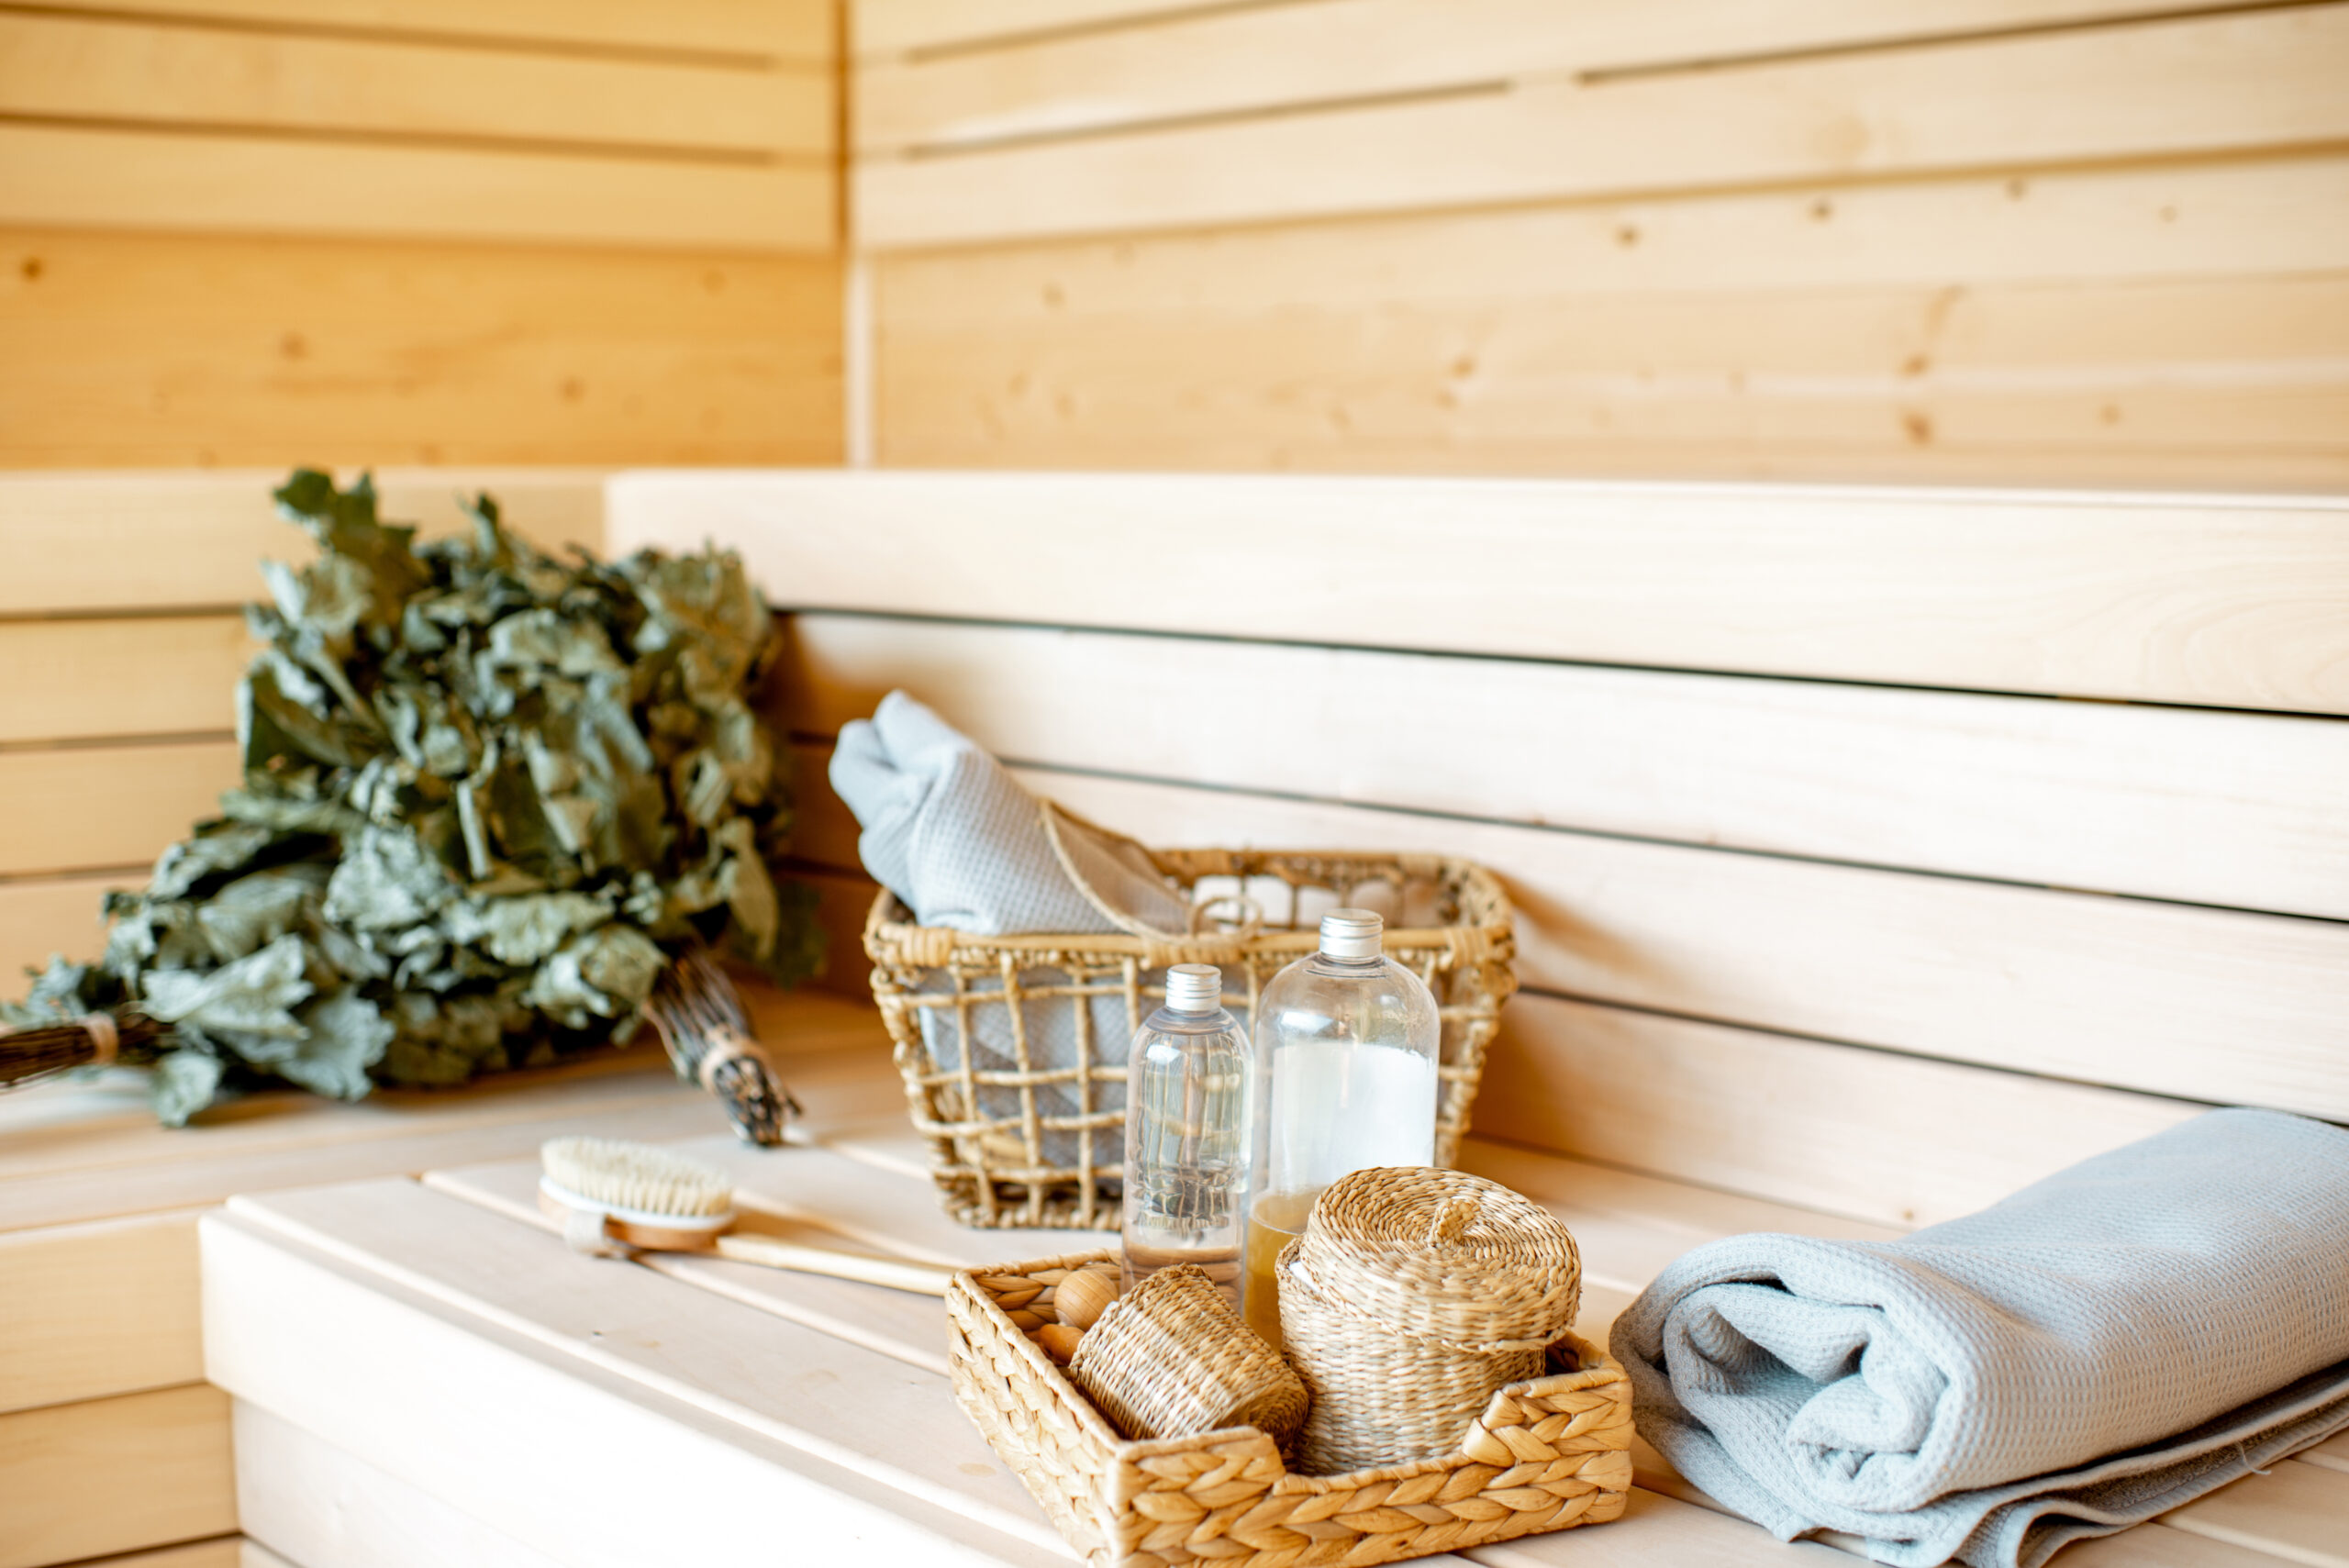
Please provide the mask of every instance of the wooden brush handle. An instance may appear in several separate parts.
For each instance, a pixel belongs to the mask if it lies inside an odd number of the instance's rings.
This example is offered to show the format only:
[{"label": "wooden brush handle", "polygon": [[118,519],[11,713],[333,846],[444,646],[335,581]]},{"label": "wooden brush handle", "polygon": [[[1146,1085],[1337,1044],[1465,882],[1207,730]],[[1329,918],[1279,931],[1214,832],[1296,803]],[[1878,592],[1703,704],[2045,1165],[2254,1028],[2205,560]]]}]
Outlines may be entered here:
[{"label": "wooden brush handle", "polygon": [[715,1247],[720,1255],[740,1262],[783,1270],[819,1274],[942,1297],[954,1270],[947,1266],[841,1253],[754,1234],[731,1233],[718,1237]]}]

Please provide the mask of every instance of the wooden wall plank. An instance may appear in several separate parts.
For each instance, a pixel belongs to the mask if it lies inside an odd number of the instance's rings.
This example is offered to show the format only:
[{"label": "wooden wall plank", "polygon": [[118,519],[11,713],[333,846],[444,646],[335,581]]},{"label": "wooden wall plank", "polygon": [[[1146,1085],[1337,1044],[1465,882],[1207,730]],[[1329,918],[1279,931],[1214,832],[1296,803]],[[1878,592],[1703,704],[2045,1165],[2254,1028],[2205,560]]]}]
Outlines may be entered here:
[{"label": "wooden wall plank", "polygon": [[1063,29],[1093,27],[1220,6],[1229,0],[988,0],[982,6],[964,0],[852,0],[852,50],[861,54],[921,50],[971,46]]},{"label": "wooden wall plank", "polygon": [[2166,1525],[2209,1539],[2269,1553],[2277,1560],[2323,1568],[2349,1567],[2349,1474],[2288,1459],[2266,1471],[2254,1473],[2163,1518]]},{"label": "wooden wall plank", "polygon": [[2113,284],[1952,284],[1791,293],[1569,293],[1510,305],[1403,301],[1384,308],[1294,309],[1184,319],[1162,313],[1005,328],[974,296],[959,327],[897,322],[884,306],[878,344],[879,459],[907,466],[1283,469],[1816,479],[2339,488],[2349,483],[2349,273]]},{"label": "wooden wall plank", "polygon": [[[791,729],[828,734],[898,685],[913,691],[1005,759],[1345,802],[2334,918],[2349,916],[2349,725],[2327,719],[1965,695],[1260,643],[806,614],[793,624],[796,679],[786,690]],[[1189,716],[1217,713],[1209,745]],[[1312,703],[1269,699],[1312,691]]]},{"label": "wooden wall plank", "polygon": [[372,1466],[252,1404],[236,1400],[232,1418],[237,1454],[239,1513],[242,1528],[307,1568],[404,1568],[421,1563],[465,1564],[469,1568],[562,1568],[558,1562],[461,1513],[434,1496]]},{"label": "wooden wall plank", "polygon": [[139,886],[146,877],[145,866],[126,866],[114,871],[52,878],[0,880],[0,983],[14,992],[21,989],[24,971],[44,967],[53,954],[83,962],[96,958],[105,947],[106,929],[100,913],[103,895],[109,888]]},{"label": "wooden wall plank", "polygon": [[230,729],[235,724],[234,690],[255,649],[240,616],[204,615],[0,623],[0,688],[8,694],[0,709],[0,742],[15,744]]},{"label": "wooden wall plank", "polygon": [[0,112],[14,117],[114,121],[213,131],[226,128],[576,145],[829,156],[836,138],[831,73],[814,67],[695,63],[430,42],[186,26],[113,16],[17,15],[0,17]]},{"label": "wooden wall plank", "polygon": [[[2349,1064],[2340,1049],[2340,1019],[2349,1016],[2349,927],[1617,840],[1559,831],[1025,768],[1017,773],[1034,791],[1153,844],[1358,848],[1461,854],[1498,871],[1516,907],[1520,982],[1575,997],[2218,1103],[2261,1105],[2349,1121]],[[855,847],[829,835],[812,847],[828,857]]]},{"label": "wooden wall plank", "polygon": [[200,1327],[192,1307],[198,1291],[195,1215],[180,1212],[0,1234],[0,1413],[201,1382],[203,1376]]},{"label": "wooden wall plank", "polygon": [[1511,1002],[1473,1112],[1478,1132],[1679,1180],[1886,1223],[1920,1226],[1966,1214],[2077,1161],[2175,1125],[2204,1108],[2178,1101],[1598,1006],[1530,994]]},{"label": "wooden wall plank", "polygon": [[236,1528],[228,1396],[217,1388],[200,1385],[0,1416],[0,1473],[8,1476],[8,1530],[0,1539],[0,1568],[26,1568],[232,1531]]},{"label": "wooden wall plank", "polygon": [[90,1568],[294,1568],[246,1540],[230,1535],[202,1541],[113,1557],[90,1564]]},{"label": "wooden wall plank", "polygon": [[[2329,87],[2349,65],[2349,6],[2323,6],[1884,52],[1803,59],[1725,72],[1528,83],[1473,95],[1020,146],[951,157],[863,160],[855,172],[854,217],[861,243],[883,250],[1048,235],[1286,219],[1354,212],[1850,176],[2208,153],[2336,139],[2349,133],[2349,106]],[[1983,103],[2015,105],[2010,114],[1984,115]]]},{"label": "wooden wall plank", "polygon": [[163,230],[223,230],[636,245],[655,249],[826,251],[833,247],[836,203],[833,171],[825,162],[735,162],[321,141],[228,134],[188,136],[158,131],[17,123],[0,125],[0,223],[60,227],[129,226]]},{"label": "wooden wall plank", "polygon": [[[611,484],[611,548],[685,547],[711,536],[740,549],[779,603],[1330,642],[2195,703],[2349,713],[2349,509],[2334,502],[1465,481],[903,473],[618,475]],[[1152,550],[1148,594],[1125,593],[1140,549],[1179,537],[1183,549]]]},{"label": "wooden wall plank", "polygon": [[217,795],[241,780],[238,749],[230,739],[31,751],[0,751],[0,874],[24,875],[148,862],[199,820],[217,816]]},{"label": "wooden wall plank", "polygon": [[[819,65],[830,62],[837,50],[833,5],[828,0],[667,0],[654,8],[634,0],[140,0],[136,10],[149,15],[306,31],[473,39],[491,44],[573,45],[656,56],[686,53],[776,58]],[[125,9],[116,0],[48,0],[44,9],[117,13]]]},{"label": "wooden wall plank", "polygon": [[[0,462],[15,467],[234,466],[675,462],[777,464],[837,462],[840,452],[839,263],[830,258],[375,241],[14,229],[0,232],[0,354],[13,369],[0,384]],[[39,607],[44,601],[10,586],[6,602]]]},{"label": "wooden wall plank", "polygon": [[921,59],[873,61],[860,69],[854,106],[858,149],[878,150],[1097,131],[1139,124],[1405,94],[1531,77],[1684,67],[1812,50],[1938,42],[1958,36],[2235,8],[2199,0],[1927,0],[1890,8],[1859,0],[1818,0],[1759,7],[1731,0],[1663,7],[1628,0],[1561,6],[1545,0],[1339,0],[1332,3],[1156,11],[1114,25]]}]

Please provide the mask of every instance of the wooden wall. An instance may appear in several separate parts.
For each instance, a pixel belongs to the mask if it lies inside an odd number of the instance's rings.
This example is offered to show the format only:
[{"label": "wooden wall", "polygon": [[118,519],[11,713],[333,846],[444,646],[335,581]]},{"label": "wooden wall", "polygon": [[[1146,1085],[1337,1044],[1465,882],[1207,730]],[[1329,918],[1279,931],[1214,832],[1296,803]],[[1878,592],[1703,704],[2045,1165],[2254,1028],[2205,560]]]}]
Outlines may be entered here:
[{"label": "wooden wall", "polygon": [[0,467],[454,463],[823,463],[840,452],[837,55],[831,0],[145,0],[138,6],[58,0],[0,13]]},{"label": "wooden wall", "polygon": [[1238,6],[1195,0],[859,0],[854,6],[852,378],[862,444],[884,464],[1776,477],[2325,489],[2349,477],[2349,5],[2176,0],[1279,0]]}]

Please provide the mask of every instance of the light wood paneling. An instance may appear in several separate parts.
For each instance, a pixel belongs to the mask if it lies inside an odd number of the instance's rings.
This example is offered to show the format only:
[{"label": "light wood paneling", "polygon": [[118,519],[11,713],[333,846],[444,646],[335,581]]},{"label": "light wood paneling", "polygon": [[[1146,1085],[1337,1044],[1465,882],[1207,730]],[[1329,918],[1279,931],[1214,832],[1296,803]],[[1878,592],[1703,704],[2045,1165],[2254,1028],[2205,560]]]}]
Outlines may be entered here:
[{"label": "light wood paneling", "polygon": [[834,238],[836,203],[832,171],[822,163],[761,163],[405,145],[23,123],[0,124],[0,224],[69,228],[135,225],[142,228],[636,245],[678,250],[828,250]]},{"label": "light wood paneling", "polygon": [[536,143],[829,158],[835,143],[831,73],[809,65],[779,70],[754,63],[720,65],[367,37],[360,38],[51,13],[0,15],[0,115],[179,128],[369,135],[399,139]]},{"label": "light wood paneling", "polygon": [[[0,616],[30,617],[75,612],[106,614],[201,608],[223,612],[263,597],[262,560],[306,561],[314,553],[306,534],[279,516],[270,493],[286,478],[283,468],[235,473],[0,473]],[[551,552],[577,542],[601,553],[604,528],[601,475],[591,471],[475,469],[424,471],[386,468],[374,473],[383,517],[416,524],[428,537],[468,527],[460,500],[485,491],[496,497],[507,525]]]},{"label": "light wood paneling", "polygon": [[0,873],[24,875],[148,862],[199,820],[217,816],[217,796],[242,778],[234,740],[218,739],[199,741],[0,751]]},{"label": "light wood paneling", "polygon": [[2197,1502],[2164,1517],[2165,1524],[2216,1540],[2267,1552],[2278,1559],[2316,1568],[2349,1568],[2349,1475],[2289,1459],[2264,1472],[2249,1475]]},{"label": "light wood paneling", "polygon": [[6,1475],[7,1530],[0,1535],[0,1566],[26,1568],[231,1531],[236,1528],[228,1396],[216,1387],[195,1385],[0,1415],[0,1475]]},{"label": "light wood paneling", "polygon": [[1229,0],[989,0],[982,6],[964,0],[856,0],[852,48],[860,53],[935,50],[967,46],[1074,28],[1085,28],[1220,6]]},{"label": "light wood paneling", "polygon": [[0,1234],[0,1413],[199,1382],[203,1376],[199,1324],[185,1307],[197,1295],[195,1215],[187,1211]]},{"label": "light wood paneling", "polygon": [[[1518,975],[1524,984],[1583,998],[2221,1103],[2263,1105],[2349,1121],[2349,1064],[2340,1048],[2341,1019],[2349,1016],[2349,927],[1632,842],[1514,826],[1023,768],[1018,774],[1032,790],[1153,844],[1368,848],[1460,854],[1501,873],[1518,914]],[[836,836],[810,847],[829,858]]]},{"label": "light wood paneling", "polygon": [[[234,728],[234,690],[255,648],[239,616],[211,615],[106,619],[0,622],[0,687],[8,696],[0,708],[0,742],[21,743],[226,730]],[[257,577],[253,597],[262,596]]]},{"label": "light wood paneling", "polygon": [[12,990],[22,990],[21,976],[26,970],[44,967],[53,954],[82,962],[96,958],[104,949],[106,931],[100,913],[103,895],[109,888],[139,886],[147,875],[144,865],[127,865],[117,870],[61,877],[0,880],[0,976]]},{"label": "light wood paneling", "polygon": [[[791,728],[827,734],[902,685],[1005,759],[1386,806],[2336,918],[2349,911],[2349,727],[2328,719],[1975,695],[1286,645],[804,614],[793,625],[799,681],[789,688]],[[1218,714],[1209,745],[1191,716]],[[1266,694],[1305,692],[1312,703],[1266,701]]]},{"label": "light wood paneling", "polygon": [[458,1512],[422,1490],[406,1484],[247,1402],[238,1401],[232,1418],[238,1468],[239,1515],[243,1529],[281,1550],[304,1568],[408,1568],[429,1562],[475,1568],[562,1568],[559,1562]]},{"label": "light wood paneling", "polygon": [[1890,1224],[1930,1224],[1970,1213],[2038,1178],[2188,1118],[2205,1107],[2148,1096],[1521,994],[1510,1003],[1475,1106],[1474,1126],[1486,1134],[1675,1179]]},{"label": "light wood paneling", "polygon": [[[1165,121],[1402,95],[1530,78],[1721,64],[1742,58],[1947,39],[1951,37],[2237,8],[2210,0],[1916,0],[1893,8],[1864,0],[1814,0],[1763,6],[1721,0],[1662,6],[1624,0],[1562,6],[1548,0],[1336,0],[1335,4],[1215,6],[1189,12],[1163,4],[1117,27],[1123,6],[1086,6],[1090,26],[1075,32],[907,61],[872,61],[860,72],[855,106],[859,150],[947,146],[1026,136],[1063,135]],[[903,21],[867,0],[861,10],[888,28]]]},{"label": "light wood paneling", "polygon": [[[788,605],[1505,654],[1523,657],[2349,713],[2349,508],[2343,503],[1412,480],[871,473],[620,475],[612,485],[611,548],[688,547],[714,536],[739,549],[776,600]],[[1144,550],[1151,550],[1147,594],[1112,593]]]},{"label": "light wood paneling", "polygon": [[[1760,64],[1725,72],[1518,83],[1472,95],[1011,147],[951,157],[863,160],[856,169],[854,206],[860,241],[882,249],[1049,235],[1286,219],[1354,212],[1998,166],[2198,154],[2330,140],[2349,135],[2349,102],[2330,87],[2349,66],[2349,6],[2329,6]],[[2021,113],[1984,113],[1984,104],[2016,105]]]},{"label": "light wood paneling", "polygon": [[636,0],[141,0],[132,8],[112,0],[47,0],[42,9],[118,14],[128,8],[155,16],[315,33],[475,39],[493,46],[557,46],[658,57],[693,53],[740,60],[771,58],[820,65],[831,62],[837,47],[835,7],[829,0],[668,0],[651,8]]}]

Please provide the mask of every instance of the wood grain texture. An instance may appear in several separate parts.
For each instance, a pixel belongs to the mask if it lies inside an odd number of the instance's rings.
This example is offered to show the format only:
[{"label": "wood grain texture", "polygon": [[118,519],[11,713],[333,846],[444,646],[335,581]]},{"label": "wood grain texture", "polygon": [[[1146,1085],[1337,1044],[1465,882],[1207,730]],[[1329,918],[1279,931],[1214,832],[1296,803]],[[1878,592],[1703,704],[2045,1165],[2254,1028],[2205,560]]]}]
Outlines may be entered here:
[{"label": "wood grain texture", "polygon": [[1351,848],[1459,854],[1497,870],[1517,912],[1518,974],[1523,984],[1583,998],[2223,1104],[2251,1104],[2349,1120],[2349,1065],[2339,1048],[2341,1018],[2349,1017],[2349,927],[1642,843],[1553,830],[1024,768],[1017,774],[1031,790],[1153,844]]},{"label": "wood grain texture", "polygon": [[[834,6],[826,0],[666,0],[655,8],[633,0],[140,0],[135,10],[150,16],[243,24],[255,28],[395,38],[470,39],[490,45],[583,48],[655,56],[692,54],[829,64],[838,52]],[[125,10],[116,0],[47,0],[44,9],[106,14]]]},{"label": "wood grain texture", "polygon": [[2198,0],[1928,0],[1891,8],[1857,0],[1816,0],[1759,7],[1729,0],[1662,7],[1623,0],[1564,7],[1540,0],[1337,0],[1337,4],[1220,6],[1188,12],[1163,6],[1121,27],[1098,15],[1085,29],[920,58],[868,61],[859,72],[854,107],[859,150],[947,146],[1014,138],[1091,133],[1158,122],[1417,93],[1537,77],[1724,64],[1744,57],[1938,42],[1957,36],[2232,8]]},{"label": "wood grain texture", "polygon": [[2171,1127],[2205,1108],[2188,1103],[1603,1007],[1523,994],[1511,1002],[1475,1105],[1474,1126],[1486,1134],[1653,1174],[1893,1225],[1923,1225],[1965,1215],[2080,1160]]},{"label": "wood grain texture", "polygon": [[192,1308],[197,1294],[195,1215],[186,1212],[0,1233],[0,1413],[201,1382],[203,1374],[199,1326]]},{"label": "wood grain texture", "polygon": [[101,912],[103,895],[109,888],[139,886],[147,873],[144,866],[129,865],[112,871],[56,877],[0,880],[0,973],[13,988],[21,989],[19,979],[27,970],[43,968],[54,954],[80,962],[95,959],[105,948],[106,928]]},{"label": "wood grain texture", "polygon": [[963,0],[853,0],[852,48],[860,54],[936,50],[1022,38],[1036,33],[1089,27],[1209,7],[1223,0],[988,0],[981,6]]},{"label": "wood grain texture", "polygon": [[187,832],[192,823],[217,816],[217,795],[240,782],[239,754],[232,739],[0,751],[0,873],[20,875],[146,863]]},{"label": "wood grain texture", "polygon": [[163,131],[17,122],[0,125],[0,224],[71,228],[119,226],[177,231],[217,230],[642,246],[650,249],[822,252],[832,249],[837,205],[833,172],[821,161],[740,162],[387,144],[370,140],[317,141],[226,133],[192,136]]},{"label": "wood grain texture", "polygon": [[[198,607],[224,615],[265,595],[258,563],[264,560],[306,562],[315,552],[306,535],[279,516],[270,495],[286,477],[283,468],[241,473],[0,473],[0,615],[29,617],[75,612],[173,611]],[[575,542],[601,553],[604,523],[601,475],[592,470],[376,470],[380,513],[385,520],[414,524],[428,537],[469,528],[461,502],[485,491],[498,501],[505,522],[542,549],[558,553]],[[348,484],[360,470],[340,475]]]},{"label": "wood grain texture", "polygon": [[0,1534],[0,1565],[27,1568],[232,1531],[236,1527],[228,1399],[218,1389],[200,1385],[0,1415],[0,1474],[7,1477],[7,1529]]},{"label": "wood grain texture", "polygon": [[860,242],[879,249],[1660,190],[2242,150],[2335,139],[2349,130],[2349,110],[2329,85],[2349,62],[2349,7],[2316,7],[1763,63],[1729,72],[1521,83],[1475,95],[1002,148],[947,157],[861,161],[852,207]]},{"label": "wood grain texture", "polygon": [[234,1536],[221,1536],[206,1540],[106,1558],[90,1564],[88,1568],[294,1568],[249,1540]]},{"label": "wood grain texture", "polygon": [[95,620],[0,622],[0,686],[8,695],[0,707],[0,742],[14,744],[223,730],[234,728],[234,691],[255,648],[239,616],[206,615]]},{"label": "wood grain texture", "polygon": [[1809,292],[1566,293],[1510,305],[1407,297],[1386,307],[1324,308],[1304,296],[1289,310],[1180,318],[1160,312],[1007,328],[975,295],[957,327],[898,322],[890,312],[891,269],[883,266],[877,349],[879,459],[904,466],[1266,469],[2215,487],[2337,489],[2349,483],[2349,391],[2343,323],[2349,320],[2349,274],[2075,284],[1975,284],[1959,273],[1938,284]]},{"label": "wood grain texture", "polygon": [[[2349,727],[2326,719],[1838,685],[1278,644],[803,613],[793,623],[796,683],[786,686],[789,728],[828,734],[904,686],[999,756],[1019,762],[1713,846],[2332,917],[2349,915]],[[1208,746],[1188,717],[1205,708],[1219,715]],[[1265,702],[1264,693],[1316,693],[1311,704]]]},{"label": "wood grain texture", "polygon": [[248,1402],[237,1401],[231,1416],[238,1462],[238,1500],[240,1527],[306,1568],[405,1568],[424,1563],[464,1564],[469,1568],[562,1568],[558,1562],[472,1519],[419,1488],[406,1484]]},{"label": "wood grain texture", "polygon": [[2223,1542],[2263,1551],[2281,1560],[2317,1568],[2349,1568],[2349,1473],[2287,1459],[2264,1473],[2252,1474],[2163,1518],[2173,1528]]},{"label": "wood grain texture", "polygon": [[15,371],[0,386],[0,460],[17,467],[232,466],[693,462],[781,464],[833,462],[839,457],[840,364],[838,267],[830,259],[424,243],[11,229],[0,232],[0,350]]},{"label": "wood grain texture", "polygon": [[[789,605],[1315,641],[2137,699],[2349,713],[2349,510],[2339,502],[1444,480],[901,473],[626,474],[612,482],[611,548],[685,547],[713,536],[741,550],[777,601]],[[1148,595],[1117,595],[1140,550],[1179,532],[1185,550],[1153,551]]]},{"label": "wood grain texture", "polygon": [[11,117],[98,121],[209,132],[226,128],[529,144],[828,157],[833,150],[836,111],[831,74],[811,66],[693,62],[480,47],[460,43],[265,31],[96,15],[81,17],[50,13],[0,16],[0,113]]}]

